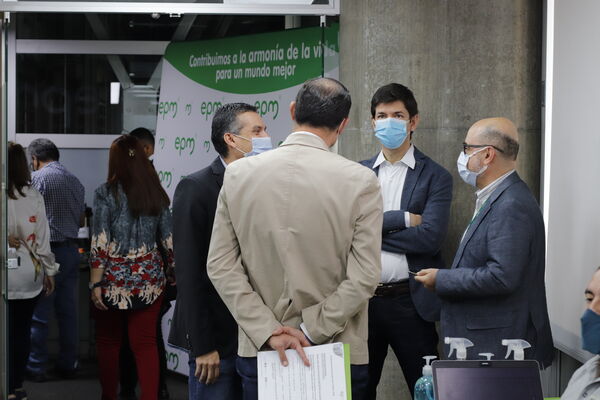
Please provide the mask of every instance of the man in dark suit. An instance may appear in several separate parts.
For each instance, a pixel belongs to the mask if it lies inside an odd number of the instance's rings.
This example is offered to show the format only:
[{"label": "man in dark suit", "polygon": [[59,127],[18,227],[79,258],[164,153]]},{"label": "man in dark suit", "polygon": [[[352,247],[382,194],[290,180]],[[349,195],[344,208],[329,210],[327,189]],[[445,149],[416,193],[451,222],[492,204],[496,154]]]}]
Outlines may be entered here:
[{"label": "man in dark suit", "polygon": [[169,339],[169,344],[189,350],[189,399],[231,400],[241,398],[240,381],[235,369],[238,327],[235,321],[215,290],[207,275],[206,264],[218,197],[227,165],[247,155],[259,152],[263,147],[258,147],[254,139],[261,138],[262,143],[269,141],[265,125],[254,106],[242,103],[233,103],[222,106],[216,113],[212,123],[211,141],[219,156],[207,167],[184,178],[177,186],[173,202],[173,224],[174,252],[176,260],[177,299]]},{"label": "man in dark suit", "polygon": [[382,271],[380,283],[369,305],[369,373],[368,398],[374,400],[389,344],[396,355],[411,393],[417,380],[422,375],[423,355],[437,355],[438,338],[434,321],[439,320],[440,302],[436,295],[415,282],[412,275],[425,266],[444,267],[440,249],[447,231],[452,192],[452,177],[447,171],[416,148],[411,141],[413,133],[419,122],[417,102],[411,90],[395,82],[378,88],[371,101],[372,122],[376,136],[383,146],[379,155],[360,163],[375,170],[380,182],[384,205],[384,213],[382,239]]},{"label": "man in dark suit", "polygon": [[490,352],[503,359],[506,349],[501,343],[502,339],[524,339],[533,346],[525,351],[525,358],[537,360],[543,368],[551,364],[554,352],[548,315],[544,280],[545,268],[545,231],[541,211],[532,193],[516,172],[516,160],[519,146],[517,130],[512,122],[504,118],[489,118],[475,123],[469,130],[457,163],[460,175],[466,182],[478,188],[474,215],[464,233],[451,268],[447,270],[423,269],[416,278],[428,288],[435,290],[442,300],[441,331],[444,336],[468,338],[476,345],[468,350],[468,357],[474,359],[482,352]]}]

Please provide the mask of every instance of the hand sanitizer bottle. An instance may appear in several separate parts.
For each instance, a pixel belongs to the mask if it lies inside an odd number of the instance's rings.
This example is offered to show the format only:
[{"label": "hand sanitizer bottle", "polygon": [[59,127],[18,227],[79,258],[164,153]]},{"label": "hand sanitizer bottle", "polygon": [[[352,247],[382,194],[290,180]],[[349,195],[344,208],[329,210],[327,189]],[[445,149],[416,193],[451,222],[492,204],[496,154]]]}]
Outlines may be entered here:
[{"label": "hand sanitizer bottle", "polygon": [[464,338],[459,338],[445,337],[444,342],[450,345],[450,351],[448,357],[451,357],[455,349],[456,351],[456,360],[467,360],[467,348],[475,345],[468,339]]},{"label": "hand sanitizer bottle", "polygon": [[432,372],[432,368],[430,364],[433,359],[438,358],[435,356],[426,356],[422,358],[426,359],[426,365],[424,366],[422,371],[423,375],[415,384],[414,396],[414,400],[434,400],[434,389]]},{"label": "hand sanitizer bottle", "polygon": [[520,339],[502,339],[502,345],[507,346],[507,353],[505,357],[507,360],[509,357],[511,352],[514,352],[514,360],[524,360],[524,349],[532,347],[527,341]]}]

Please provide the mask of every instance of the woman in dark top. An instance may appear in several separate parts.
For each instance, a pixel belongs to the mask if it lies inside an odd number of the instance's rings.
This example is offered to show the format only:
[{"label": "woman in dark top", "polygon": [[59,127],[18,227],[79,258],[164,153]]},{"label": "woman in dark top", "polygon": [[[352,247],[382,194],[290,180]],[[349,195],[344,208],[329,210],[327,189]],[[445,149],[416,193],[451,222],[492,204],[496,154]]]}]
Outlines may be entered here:
[{"label": "woman in dark top", "polygon": [[[161,185],[157,174],[145,155],[141,143],[131,135],[122,135],[114,141],[110,148],[108,181],[95,191],[94,212],[92,229],[91,270],[90,287],[92,291],[91,299],[95,309],[97,349],[103,400],[117,400],[119,356],[123,327],[127,326],[130,345],[135,356],[141,391],[141,400],[156,400],[159,372],[156,339],[156,327],[165,281],[163,259],[167,260],[168,268],[173,267],[173,254],[169,198]],[[161,242],[164,255],[159,250],[157,240]]]}]

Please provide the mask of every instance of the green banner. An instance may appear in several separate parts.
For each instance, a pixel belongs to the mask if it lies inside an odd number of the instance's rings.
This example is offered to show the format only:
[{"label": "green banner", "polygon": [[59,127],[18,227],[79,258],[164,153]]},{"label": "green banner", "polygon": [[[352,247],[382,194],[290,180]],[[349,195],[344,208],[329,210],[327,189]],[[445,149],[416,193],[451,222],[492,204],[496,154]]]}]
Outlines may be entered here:
[{"label": "green banner", "polygon": [[[173,67],[189,78],[207,87],[228,93],[251,94],[271,92],[299,85],[308,79],[324,74],[337,65],[337,58],[339,53],[339,24],[323,28],[318,27],[310,28],[294,29],[278,32],[204,41],[173,43],[167,47],[165,58]],[[334,58],[336,62],[327,62]]]}]

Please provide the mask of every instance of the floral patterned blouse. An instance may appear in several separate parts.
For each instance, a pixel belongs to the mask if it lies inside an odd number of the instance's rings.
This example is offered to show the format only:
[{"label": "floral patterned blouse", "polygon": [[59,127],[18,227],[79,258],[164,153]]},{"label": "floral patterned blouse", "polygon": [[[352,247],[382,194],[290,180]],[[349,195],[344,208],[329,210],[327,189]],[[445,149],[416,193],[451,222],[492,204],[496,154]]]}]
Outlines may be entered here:
[{"label": "floral patterned blouse", "polygon": [[53,276],[57,274],[59,267],[55,262],[55,258],[50,247],[50,231],[42,195],[34,187],[26,186],[22,189],[24,196],[20,195],[18,191],[14,191],[17,199],[8,198],[7,212],[8,216],[8,234],[20,240],[20,246],[15,251],[19,261],[17,268],[8,268],[8,296],[10,300],[33,298],[42,292],[44,275]]},{"label": "floral patterned blouse", "polygon": [[108,307],[122,309],[137,309],[153,303],[161,294],[165,285],[165,277],[163,267],[163,259],[157,245],[157,239],[161,242],[167,262],[171,268],[174,262],[173,257],[171,214],[168,208],[164,209],[159,216],[145,216],[133,217],[129,210],[127,197],[121,187],[118,188],[118,202],[109,186],[105,183],[95,190],[90,262],[92,268],[104,268],[102,292],[103,299]]}]

